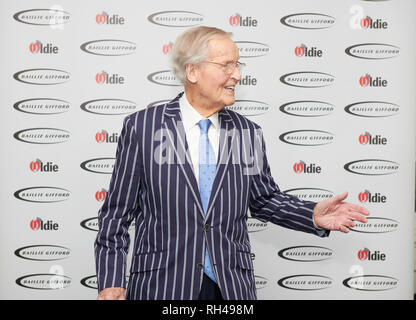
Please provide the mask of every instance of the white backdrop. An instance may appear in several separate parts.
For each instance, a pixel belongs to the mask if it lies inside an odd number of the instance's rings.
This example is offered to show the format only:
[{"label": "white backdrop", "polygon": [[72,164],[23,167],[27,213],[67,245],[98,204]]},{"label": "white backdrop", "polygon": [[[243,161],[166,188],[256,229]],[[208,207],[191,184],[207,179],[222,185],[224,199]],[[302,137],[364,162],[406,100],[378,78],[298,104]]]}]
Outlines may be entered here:
[{"label": "white backdrop", "polygon": [[413,226],[415,130],[415,24],[416,3],[411,0],[363,1],[359,0],[219,1],[200,2],[181,0],[170,2],[155,0],[145,4],[135,1],[10,1],[0,3],[1,75],[1,184],[0,299],[95,299],[97,294],[93,248],[97,225],[97,213],[105,196],[115,155],[116,143],[124,117],[151,104],[173,99],[182,89],[170,71],[169,53],[176,37],[193,24],[215,26],[232,32],[240,50],[241,61],[247,63],[233,109],[244,114],[263,127],[272,174],[281,189],[309,200],[319,201],[344,191],[349,191],[348,201],[362,204],[372,211],[368,225],[358,225],[348,234],[333,232],[329,238],[324,239],[248,219],[259,299],[413,299]]}]

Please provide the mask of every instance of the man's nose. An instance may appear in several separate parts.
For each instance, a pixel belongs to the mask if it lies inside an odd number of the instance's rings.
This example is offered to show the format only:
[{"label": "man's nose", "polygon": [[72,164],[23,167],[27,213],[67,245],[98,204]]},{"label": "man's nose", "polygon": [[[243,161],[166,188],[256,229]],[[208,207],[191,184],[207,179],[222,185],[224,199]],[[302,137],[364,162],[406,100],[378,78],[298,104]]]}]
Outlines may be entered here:
[{"label": "man's nose", "polygon": [[231,78],[235,79],[237,82],[241,80],[241,72],[239,68],[240,67],[235,67],[235,68],[231,76]]}]

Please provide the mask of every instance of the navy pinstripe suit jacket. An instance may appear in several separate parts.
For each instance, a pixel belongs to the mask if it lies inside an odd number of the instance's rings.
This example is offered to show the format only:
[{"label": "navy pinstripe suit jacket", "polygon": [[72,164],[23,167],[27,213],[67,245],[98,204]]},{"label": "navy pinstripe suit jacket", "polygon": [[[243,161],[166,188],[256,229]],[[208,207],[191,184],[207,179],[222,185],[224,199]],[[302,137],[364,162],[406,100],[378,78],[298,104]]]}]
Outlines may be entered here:
[{"label": "navy pinstripe suit jacket", "polygon": [[272,178],[266,156],[264,142],[260,127],[238,113],[224,109],[219,112],[220,132],[220,143],[217,170],[206,216],[203,211],[197,183],[190,160],[178,100],[181,94],[167,104],[150,107],[126,117],[118,143],[116,160],[107,196],[98,216],[99,228],[95,243],[96,268],[99,291],[108,287],[126,287],[126,260],[130,242],[128,230],[131,223],[135,221],[134,249],[126,295],[128,299],[197,299],[202,282],[205,247],[208,248],[220,290],[224,299],[257,299],[250,245],[246,222],[248,209],[253,217],[289,228],[315,234],[319,236],[327,236],[329,232],[315,229],[312,218],[314,202],[302,201],[295,197],[282,193]]}]

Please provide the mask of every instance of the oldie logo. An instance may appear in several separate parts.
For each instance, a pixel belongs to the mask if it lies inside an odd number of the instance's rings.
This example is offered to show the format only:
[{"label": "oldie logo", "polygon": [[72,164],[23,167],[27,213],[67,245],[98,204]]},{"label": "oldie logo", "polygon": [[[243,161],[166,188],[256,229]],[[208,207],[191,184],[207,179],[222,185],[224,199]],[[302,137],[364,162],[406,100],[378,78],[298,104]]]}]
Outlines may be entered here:
[{"label": "oldie logo", "polygon": [[302,160],[299,160],[301,161],[295,163],[293,166],[293,171],[297,174],[320,174],[322,171],[322,167],[314,163],[310,163],[308,164]]},{"label": "oldie logo", "polygon": [[97,84],[102,85],[102,84],[111,85],[116,85],[120,84],[120,85],[124,84],[125,79],[124,77],[119,75],[120,74],[110,74],[105,71],[100,72],[102,73],[97,73],[95,76],[95,80]]},{"label": "oldie logo", "polygon": [[362,223],[357,221],[355,226],[348,228],[352,231],[361,233],[365,233],[376,234],[393,232],[397,231],[399,226],[399,222],[395,220],[386,218],[374,217],[367,217],[368,223]]},{"label": "oldie logo", "polygon": [[164,11],[158,12],[153,14],[148,17],[149,22],[157,25],[169,27],[189,27],[199,25],[204,22],[204,16],[198,13],[186,11]]},{"label": "oldie logo", "polygon": [[315,13],[299,13],[297,14],[293,14],[282,17],[280,21],[283,25],[294,28],[303,29],[312,29],[310,30],[319,29],[323,29],[332,27],[335,23],[335,18],[331,16],[323,14]]},{"label": "oldie logo", "polygon": [[386,145],[387,143],[387,138],[380,136],[382,135],[376,135],[368,133],[370,132],[366,132],[361,134],[360,135],[358,139],[358,140],[361,145]]},{"label": "oldie logo", "polygon": [[395,162],[389,160],[373,159],[364,159],[362,160],[358,160],[347,163],[343,166],[345,170],[351,173],[362,175],[370,175],[374,176],[379,175],[385,175],[397,173],[399,169],[399,164]]},{"label": "oldie logo", "polygon": [[295,196],[303,200],[310,201],[320,202],[320,201],[328,199],[334,196],[333,192],[329,190],[317,188],[295,188],[293,189],[289,189],[284,191],[284,193],[287,193]]},{"label": "oldie logo", "polygon": [[34,231],[39,231],[37,230],[46,231],[57,231],[59,228],[59,224],[51,220],[43,221],[44,220],[38,217],[36,219],[32,219],[29,224],[30,228]]},{"label": "oldie logo", "polygon": [[295,247],[290,247],[282,249],[278,253],[279,257],[288,260],[300,262],[313,262],[327,260],[333,257],[333,250],[328,248],[317,246],[293,246]]},{"label": "oldie logo", "polygon": [[15,109],[21,112],[32,114],[46,115],[50,115],[63,113],[69,111],[70,103],[66,101],[58,99],[46,98],[34,98],[22,100],[17,102],[13,105]]},{"label": "oldie logo", "polygon": [[27,143],[38,144],[53,144],[62,143],[68,141],[70,137],[70,132],[61,129],[51,128],[32,128],[26,129],[14,133],[13,137],[19,141]]},{"label": "oldie logo", "polygon": [[285,84],[291,86],[303,88],[317,88],[329,86],[333,84],[335,80],[334,76],[326,73],[319,72],[305,71],[300,72],[295,72],[283,75],[280,77],[280,81]]},{"label": "oldie logo", "polygon": [[305,146],[317,146],[329,144],[334,141],[334,135],[329,132],[318,130],[294,130],[296,131],[291,131],[283,133],[278,137],[282,142],[294,145]]},{"label": "oldie logo", "polygon": [[379,76],[374,77],[367,73],[359,78],[359,85],[364,88],[367,87],[387,87],[388,83],[388,81]]},{"label": "oldie logo", "polygon": [[364,190],[364,191],[359,193],[358,196],[358,200],[362,203],[386,203],[387,199],[388,198],[384,195],[381,195],[379,192],[373,193],[368,190]]},{"label": "oldie logo", "polygon": [[269,280],[267,278],[260,276],[256,275],[254,276],[255,280],[255,285],[257,290],[262,289],[266,287],[267,287]]},{"label": "oldie logo", "polygon": [[251,116],[263,114],[269,111],[270,106],[267,104],[263,102],[251,100],[236,100],[234,104],[231,106],[227,106],[226,109],[234,111],[246,116]]},{"label": "oldie logo", "polygon": [[99,202],[103,202],[105,199],[107,195],[108,191],[106,189],[102,188],[102,189],[97,191],[95,194],[95,199]]},{"label": "oldie logo", "polygon": [[251,217],[248,217],[247,222],[247,228],[249,233],[253,233],[262,231],[266,229],[268,225],[267,223]]},{"label": "oldie logo", "polygon": [[381,20],[383,19],[377,18],[376,19],[369,17],[371,16],[367,16],[360,19],[360,25],[361,29],[365,30],[370,29],[387,29],[388,27],[388,22]]},{"label": "oldie logo", "polygon": [[128,100],[118,99],[95,99],[97,100],[92,100],[82,103],[80,107],[84,111],[89,112],[94,114],[105,115],[118,115],[129,114],[137,111],[138,109],[137,105],[133,102]]},{"label": "oldie logo", "polygon": [[32,9],[30,10],[26,10],[15,13],[13,17],[16,21],[27,24],[43,26],[60,25],[70,22],[70,13],[61,10],[47,9]]},{"label": "oldie logo", "polygon": [[235,41],[235,44],[238,46],[240,58],[245,58],[260,57],[265,55],[269,53],[270,51],[270,47],[266,44],[257,42],[247,41]]},{"label": "oldie logo", "polygon": [[31,187],[18,190],[13,194],[17,199],[30,202],[39,203],[45,203],[60,202],[64,201],[68,199],[71,193],[69,190],[61,188],[44,186],[40,186],[36,187]]},{"label": "oldie logo", "polygon": [[136,48],[136,44],[132,42],[123,40],[107,39],[101,40],[95,40],[84,43],[80,46],[81,50],[87,53],[104,56],[118,56],[129,55],[135,52]]},{"label": "oldie logo", "polygon": [[180,82],[173,73],[172,71],[168,70],[162,70],[164,71],[160,71],[149,74],[147,78],[150,82],[160,85],[171,86],[179,86],[183,85]]},{"label": "oldie logo", "polygon": [[320,275],[308,274],[302,274],[298,275],[294,275],[283,278],[277,281],[278,285],[284,288],[294,290],[306,291],[321,290],[326,289],[332,286],[333,280],[328,277]]},{"label": "oldie logo", "polygon": [[311,101],[305,100],[307,101],[295,101],[284,104],[279,108],[280,111],[289,115],[303,117],[314,117],[325,116],[331,114],[335,109],[334,105],[325,102],[317,101]]},{"label": "oldie logo", "polygon": [[380,101],[362,101],[345,106],[345,111],[350,114],[355,116],[372,118],[383,117],[388,117],[393,116],[398,114],[400,109],[398,105],[392,103]]},{"label": "oldie logo", "polygon": [[119,14],[114,14],[110,15],[106,12],[104,10],[101,14],[97,14],[95,18],[97,24],[102,25],[124,25],[125,21],[125,18],[118,15]]},{"label": "oldie logo", "polygon": [[103,129],[95,134],[95,141],[98,143],[117,143],[118,141],[118,133],[113,133],[111,134],[107,132],[107,131]]},{"label": "oldie logo", "polygon": [[31,289],[44,290],[53,290],[66,288],[70,286],[72,279],[69,277],[61,275],[50,273],[46,274],[34,274],[26,275],[16,279],[16,284],[23,287]]},{"label": "oldie logo", "polygon": [[59,49],[51,43],[44,44],[40,41],[38,40],[35,42],[30,43],[29,48],[30,53],[35,54],[57,54]]},{"label": "oldie logo", "polygon": [[366,291],[381,291],[390,290],[396,288],[398,284],[398,280],[394,278],[389,276],[379,275],[363,275],[361,276],[357,276],[348,278],[343,281],[343,285],[351,289]]},{"label": "oldie logo", "polygon": [[31,161],[29,165],[29,169],[33,172],[35,173],[38,172],[58,172],[59,170],[59,166],[50,161],[45,162],[40,160],[41,159],[36,159],[35,161]]},{"label": "oldie logo", "polygon": [[16,249],[14,253],[17,257],[29,260],[38,261],[50,261],[61,260],[69,257],[71,250],[68,248],[62,246],[52,245],[32,245]]},{"label": "oldie logo", "polygon": [[234,27],[257,27],[258,25],[258,21],[254,18],[250,16],[243,17],[243,16],[237,13],[234,15],[229,17],[229,24]]},{"label": "oldie logo", "polygon": [[244,75],[246,76],[242,77],[240,81],[238,81],[238,85],[241,86],[256,86],[258,81],[257,78],[254,77],[250,75]]},{"label": "oldie logo", "polygon": [[359,44],[351,46],[345,49],[346,54],[352,57],[364,59],[388,59],[393,58],[398,56],[400,52],[400,48],[392,45],[379,43],[362,43],[364,44]]},{"label": "oldie logo", "polygon": [[95,173],[106,174],[111,174],[113,171],[115,160],[115,158],[97,158],[93,159],[87,160],[81,163],[81,168],[87,171]]},{"label": "oldie logo", "polygon": [[386,259],[386,255],[377,250],[372,252],[367,248],[365,248],[360,250],[359,250],[357,254],[358,259],[362,261],[385,261]]},{"label": "oldie logo", "polygon": [[170,42],[166,44],[165,43],[162,47],[162,50],[163,54],[167,55],[172,52],[173,48],[173,44],[174,43]]},{"label": "oldie logo", "polygon": [[317,48],[318,47],[308,47],[304,44],[302,44],[300,45],[295,47],[295,48],[294,52],[296,57],[322,57],[323,52],[322,50]]},{"label": "oldie logo", "polygon": [[28,84],[39,85],[50,85],[61,84],[67,82],[70,78],[70,73],[62,70],[54,69],[41,68],[37,69],[31,69],[23,70],[18,72],[13,75],[14,79],[20,82]]}]

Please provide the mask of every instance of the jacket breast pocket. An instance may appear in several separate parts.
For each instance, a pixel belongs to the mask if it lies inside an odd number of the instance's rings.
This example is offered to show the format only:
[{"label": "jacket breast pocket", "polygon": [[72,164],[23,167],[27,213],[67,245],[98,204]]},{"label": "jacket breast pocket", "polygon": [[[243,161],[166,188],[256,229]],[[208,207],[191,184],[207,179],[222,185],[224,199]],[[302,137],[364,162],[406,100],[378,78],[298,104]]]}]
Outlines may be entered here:
[{"label": "jacket breast pocket", "polygon": [[167,259],[167,251],[160,251],[158,252],[152,252],[136,254],[132,259],[130,271],[132,273],[149,271],[163,269],[165,268]]}]

